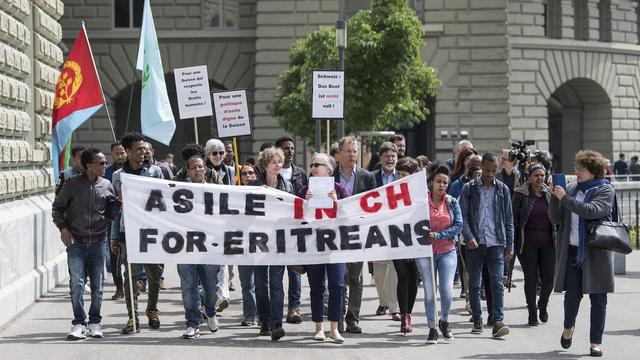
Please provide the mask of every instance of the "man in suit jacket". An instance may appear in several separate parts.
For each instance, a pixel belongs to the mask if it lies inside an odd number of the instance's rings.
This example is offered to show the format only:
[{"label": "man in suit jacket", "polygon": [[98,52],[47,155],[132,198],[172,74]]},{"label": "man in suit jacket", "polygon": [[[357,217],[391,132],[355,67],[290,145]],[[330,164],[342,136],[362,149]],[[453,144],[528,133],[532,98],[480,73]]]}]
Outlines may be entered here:
[{"label": "man in suit jacket", "polygon": [[[375,315],[384,315],[388,310],[393,320],[400,321],[401,317],[398,307],[397,294],[397,274],[392,260],[373,262],[373,275],[379,300],[379,305]],[[395,168],[399,155],[398,149],[394,143],[390,142],[384,142],[381,146],[378,152],[381,166],[380,168],[372,172],[376,180],[376,186],[379,187],[395,181],[397,178]]]},{"label": "man in suit jacket", "polygon": [[[334,172],[335,181],[341,183],[346,187],[349,196],[368,191],[376,188],[376,182],[373,174],[364,169],[357,166],[359,146],[357,139],[352,136],[347,136],[339,140],[339,151],[340,163],[337,171]],[[359,325],[359,317],[363,288],[362,262],[347,263],[347,270],[345,274],[345,282],[348,287],[349,296],[348,307],[345,312],[346,305],[343,298],[343,309],[342,313],[347,324],[346,331],[352,333],[361,333],[362,331]],[[342,320],[339,325],[343,326]]]}]

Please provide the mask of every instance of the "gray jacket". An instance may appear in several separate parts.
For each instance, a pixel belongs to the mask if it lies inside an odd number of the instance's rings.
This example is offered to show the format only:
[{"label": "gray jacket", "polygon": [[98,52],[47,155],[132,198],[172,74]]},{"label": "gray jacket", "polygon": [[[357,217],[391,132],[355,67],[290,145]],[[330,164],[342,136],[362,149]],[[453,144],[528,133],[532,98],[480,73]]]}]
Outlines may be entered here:
[{"label": "gray jacket", "polygon": [[95,243],[105,240],[111,221],[119,211],[120,207],[111,183],[105,178],[98,177],[96,181],[92,183],[85,175],[79,175],[66,180],[62,188],[54,200],[52,207],[52,215],[54,224],[61,230],[67,228],[73,236],[76,242],[85,243]]},{"label": "gray jacket", "polygon": [[[496,228],[496,236],[501,245],[506,247],[507,251],[513,251],[513,238],[514,232],[512,206],[510,193],[508,187],[503,183],[494,178],[494,185],[496,188],[494,198],[494,211]],[[479,208],[481,195],[480,190],[482,183],[481,176],[469,182],[464,185],[459,201],[463,218],[463,224],[462,235],[465,242],[474,239],[479,242]]]},{"label": "gray jacket", "polygon": [[[556,245],[555,292],[561,292],[566,290],[565,279],[566,275],[571,229],[571,214],[575,213],[587,220],[610,219],[615,193],[614,187],[609,184],[594,189],[590,200],[587,204],[575,199],[577,192],[577,183],[567,185],[567,193],[560,202],[554,195],[552,196],[549,208],[551,222],[557,227],[556,237]],[[592,294],[614,292],[613,255],[611,251],[592,248],[585,246],[585,261],[582,268],[582,290],[584,294]]]}]

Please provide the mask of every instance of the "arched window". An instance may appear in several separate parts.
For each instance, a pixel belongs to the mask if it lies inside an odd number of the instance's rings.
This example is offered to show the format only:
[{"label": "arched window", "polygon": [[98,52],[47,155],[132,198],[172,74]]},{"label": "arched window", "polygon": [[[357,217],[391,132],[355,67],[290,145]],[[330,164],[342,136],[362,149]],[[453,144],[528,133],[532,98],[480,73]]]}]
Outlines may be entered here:
[{"label": "arched window", "polygon": [[611,0],[602,0],[598,2],[599,16],[599,40],[603,42],[611,42],[612,37],[611,34]]}]

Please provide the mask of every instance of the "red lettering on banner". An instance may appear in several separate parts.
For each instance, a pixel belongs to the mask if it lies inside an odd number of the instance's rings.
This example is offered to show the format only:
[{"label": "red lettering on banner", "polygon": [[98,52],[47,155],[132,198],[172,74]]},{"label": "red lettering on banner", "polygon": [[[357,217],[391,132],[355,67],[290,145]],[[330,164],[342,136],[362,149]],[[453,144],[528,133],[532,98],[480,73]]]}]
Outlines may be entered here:
[{"label": "red lettering on banner", "polygon": [[335,219],[337,216],[337,202],[333,200],[333,208],[323,209],[316,209],[315,214],[315,219],[320,220],[323,218],[323,212],[330,219]]},{"label": "red lettering on banner", "polygon": [[304,218],[303,205],[303,199],[295,197],[294,202],[294,219],[302,219]]},{"label": "red lettering on banner", "polygon": [[393,186],[386,187],[386,193],[389,206],[390,209],[396,209],[398,206],[398,201],[401,200],[403,201],[405,206],[410,206],[412,203],[410,194],[408,186],[408,183],[400,183],[400,192],[395,194],[395,190]]},{"label": "red lettering on banner", "polygon": [[367,201],[371,198],[376,198],[380,197],[380,194],[376,191],[372,191],[374,192],[367,193],[363,196],[361,197],[360,202],[360,207],[366,212],[370,213],[374,213],[378,211],[382,208],[382,203],[378,201],[373,203],[372,205],[369,205],[369,201]]}]

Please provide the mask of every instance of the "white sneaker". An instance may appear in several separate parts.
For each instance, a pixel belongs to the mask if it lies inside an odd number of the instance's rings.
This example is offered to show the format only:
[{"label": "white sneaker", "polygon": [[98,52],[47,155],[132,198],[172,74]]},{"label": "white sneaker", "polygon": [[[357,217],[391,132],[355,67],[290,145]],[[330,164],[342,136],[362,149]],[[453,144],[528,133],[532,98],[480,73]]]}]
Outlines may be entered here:
[{"label": "white sneaker", "polygon": [[77,324],[72,327],[71,331],[67,336],[67,340],[81,340],[86,338],[86,329],[85,325],[79,324]]},{"label": "white sneaker", "polygon": [[314,341],[325,341],[325,334],[323,330],[317,330],[313,338]]},{"label": "white sneaker", "polygon": [[88,330],[87,334],[89,337],[98,338],[102,338],[104,335],[102,331],[102,329],[101,324],[97,323],[93,323],[88,325]]},{"label": "white sneaker", "polygon": [[186,331],[182,336],[183,339],[191,339],[198,338],[200,337],[200,333],[198,328],[190,327],[188,327]]},{"label": "white sneaker", "polygon": [[212,332],[217,332],[219,328],[219,322],[216,315],[207,318],[207,323],[208,329]]},{"label": "white sneaker", "polygon": [[229,308],[228,307],[230,303],[228,298],[222,298],[218,303],[216,312],[221,312],[227,308]]}]

